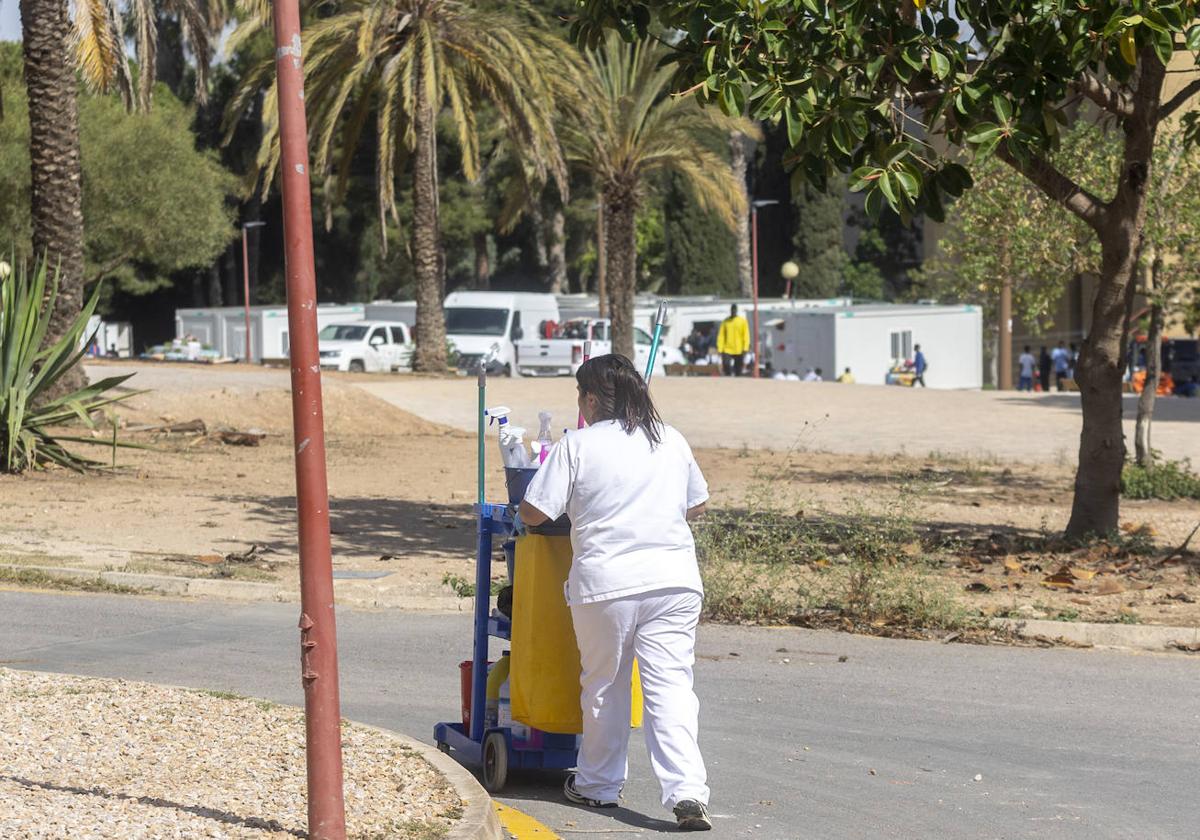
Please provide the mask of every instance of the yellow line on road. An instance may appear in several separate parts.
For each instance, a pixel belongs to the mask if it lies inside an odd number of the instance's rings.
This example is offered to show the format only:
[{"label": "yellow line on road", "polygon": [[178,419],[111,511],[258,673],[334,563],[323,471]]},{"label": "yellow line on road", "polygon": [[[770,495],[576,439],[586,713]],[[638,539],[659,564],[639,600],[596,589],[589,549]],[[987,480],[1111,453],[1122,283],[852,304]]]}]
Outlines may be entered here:
[{"label": "yellow line on road", "polygon": [[515,840],[562,840],[557,834],[536,819],[522,812],[494,801],[494,806],[503,827],[508,835]]}]

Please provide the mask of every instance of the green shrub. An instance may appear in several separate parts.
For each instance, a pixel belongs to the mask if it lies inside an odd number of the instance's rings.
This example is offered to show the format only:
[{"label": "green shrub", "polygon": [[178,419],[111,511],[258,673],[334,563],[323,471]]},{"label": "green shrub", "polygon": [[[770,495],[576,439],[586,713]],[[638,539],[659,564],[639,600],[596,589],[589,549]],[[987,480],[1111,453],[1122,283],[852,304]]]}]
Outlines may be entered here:
[{"label": "green shrub", "polygon": [[709,619],[761,623],[846,626],[876,632],[962,628],[971,622],[968,611],[930,571],[942,558],[922,538],[907,511],[907,496],[881,511],[858,510],[840,514],[797,515],[769,507],[760,496],[750,496],[743,510],[714,512],[696,525],[696,543],[706,592],[705,609]]},{"label": "green shrub", "polygon": [[53,430],[77,420],[95,429],[92,413],[133,396],[133,392],[108,397],[105,393],[129,379],[132,374],[107,378],[62,396],[52,396],[56,384],[80,361],[84,352],[86,327],[99,299],[99,285],[65,334],[52,342],[47,339],[51,317],[58,294],[58,275],[48,282],[47,265],[43,259],[31,276],[21,264],[14,273],[7,263],[0,264],[0,471],[17,473],[54,463],[80,472],[101,464],[66,450],[64,443],[115,446],[113,440],[65,436]]},{"label": "green shrub", "polygon": [[1131,462],[1126,464],[1122,473],[1121,492],[1126,498],[1143,500],[1148,499],[1168,500],[1185,499],[1200,499],[1200,476],[1192,472],[1190,461],[1186,459],[1182,461],[1164,461],[1156,463],[1150,470]]}]

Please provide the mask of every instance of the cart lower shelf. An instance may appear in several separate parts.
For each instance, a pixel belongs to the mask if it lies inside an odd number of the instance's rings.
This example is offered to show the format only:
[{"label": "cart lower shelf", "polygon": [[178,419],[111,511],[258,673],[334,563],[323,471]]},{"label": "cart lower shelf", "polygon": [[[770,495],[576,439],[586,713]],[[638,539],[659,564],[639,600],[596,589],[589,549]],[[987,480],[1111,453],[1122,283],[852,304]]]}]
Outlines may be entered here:
[{"label": "cart lower shelf", "polygon": [[528,745],[514,739],[512,730],[507,727],[486,728],[481,743],[472,740],[460,722],[444,722],[435,725],[435,740],[439,749],[446,753],[457,752],[465,762],[481,765],[484,787],[490,792],[498,792],[505,786],[509,771],[513,769],[532,770],[566,770],[576,766],[579,735],[535,732]]}]

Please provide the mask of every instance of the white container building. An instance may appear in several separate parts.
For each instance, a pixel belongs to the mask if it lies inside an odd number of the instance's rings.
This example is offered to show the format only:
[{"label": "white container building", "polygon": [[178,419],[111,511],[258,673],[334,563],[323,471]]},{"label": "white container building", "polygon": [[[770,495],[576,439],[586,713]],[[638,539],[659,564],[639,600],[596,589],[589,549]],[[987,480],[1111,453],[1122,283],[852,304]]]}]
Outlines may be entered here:
[{"label": "white container building", "polygon": [[830,307],[788,312],[772,311],[765,321],[760,310],[760,336],[764,361],[778,371],[795,371],[803,376],[808,370],[820,368],[824,379],[833,380],[848,367],[859,384],[884,384],[894,363],[913,358],[915,345],[920,345],[929,365],[925,379],[927,387],[946,389],[980,389],[983,383],[982,334],[982,313],[978,306],[909,305],[880,303]]},{"label": "white container building", "polygon": [[[176,310],[176,338],[192,336],[203,345],[218,351],[222,357],[243,360],[246,354],[245,342],[246,328],[245,310],[242,306]],[[250,310],[251,362],[260,363],[264,360],[280,360],[289,358],[290,344],[288,330],[287,310],[286,306],[251,306]],[[317,304],[317,322],[318,330],[330,323],[360,321],[365,315],[365,304],[348,304]]]}]

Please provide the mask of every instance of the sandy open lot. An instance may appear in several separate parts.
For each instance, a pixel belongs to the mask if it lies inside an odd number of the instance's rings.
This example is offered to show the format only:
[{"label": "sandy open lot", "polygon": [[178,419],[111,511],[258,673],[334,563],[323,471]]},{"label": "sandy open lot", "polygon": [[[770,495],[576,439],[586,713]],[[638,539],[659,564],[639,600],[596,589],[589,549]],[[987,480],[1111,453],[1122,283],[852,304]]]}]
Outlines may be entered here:
[{"label": "sandy open lot", "polygon": [[[924,456],[935,453],[971,458],[1075,463],[1081,425],[1078,394],[946,391],[867,385],[844,386],[833,383],[805,383],[744,379],[662,378],[653,381],[652,391],[665,419],[683,431],[694,446],[785,450],[794,447],[831,453]],[[469,379],[421,380],[409,377],[392,377],[364,383],[363,389],[423,418],[464,430],[473,430],[476,381]],[[537,431],[537,411],[548,407],[567,426],[575,415],[573,378],[497,379],[489,381],[488,404],[514,407],[513,421]],[[1189,457],[1200,463],[1200,399],[1159,399],[1154,428],[1155,446],[1173,458]],[[1132,441],[1136,398],[1126,397],[1127,434]]]},{"label": "sandy open lot", "polygon": [[[839,512],[903,505],[921,525],[968,539],[1055,532],[1066,523],[1071,496],[1071,461],[1079,420],[1070,397],[1028,397],[802,383],[656,379],[653,389],[665,417],[688,435],[712,487],[714,507],[737,508],[768,483],[773,500],[797,510]],[[207,562],[259,547],[256,561],[236,570],[237,577],[294,583],[296,556],[293,464],[287,371],[209,367],[104,364],[92,369],[92,375],[137,370],[131,384],[148,390],[119,411],[126,426],[203,419],[209,428],[261,429],[269,434],[258,447],[227,446],[210,437],[128,435],[153,449],[119,451],[118,470],[82,478],[57,470],[18,477],[0,476],[0,562],[42,563],[204,576]],[[325,383],[331,513],[336,569],[345,577],[377,575],[362,585],[394,587],[412,597],[412,606],[451,607],[456,603],[444,576],[473,577],[474,526],[469,509],[475,497],[474,380],[329,375]],[[546,407],[573,426],[571,380],[494,380],[487,402],[513,406],[517,419],[536,424],[536,411]],[[1169,457],[1200,456],[1200,402],[1166,401],[1155,429],[1155,442]],[[1162,544],[1178,545],[1200,518],[1196,503],[1125,502],[1123,520],[1151,523]],[[1156,589],[1136,596],[1143,620],[1187,621],[1193,606],[1182,600],[1149,604],[1164,593]],[[489,499],[503,495],[494,439],[487,441]],[[1032,577],[1033,591],[979,593],[980,601],[1057,597],[1058,593],[1040,591]]]}]

